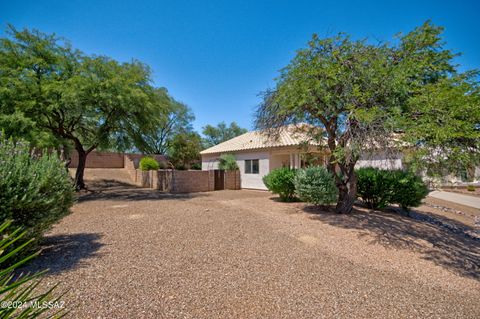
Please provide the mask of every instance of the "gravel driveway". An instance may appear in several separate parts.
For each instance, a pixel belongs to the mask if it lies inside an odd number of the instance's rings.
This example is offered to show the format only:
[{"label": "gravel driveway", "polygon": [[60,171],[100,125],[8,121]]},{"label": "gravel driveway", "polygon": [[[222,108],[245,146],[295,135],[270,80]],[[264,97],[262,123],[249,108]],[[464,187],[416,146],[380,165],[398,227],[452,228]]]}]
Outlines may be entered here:
[{"label": "gravel driveway", "polygon": [[479,242],[448,232],[438,226],[391,214],[358,212],[349,216],[321,213],[300,203],[278,203],[265,191],[222,191],[184,195],[166,195],[153,191],[111,184],[109,190],[83,195],[73,209],[73,213],[62,220],[48,235],[44,253],[29,268],[51,268],[44,285],[62,281],[61,287],[71,289],[63,298],[72,318],[353,318],[405,318],[409,317],[480,318],[480,255]]}]

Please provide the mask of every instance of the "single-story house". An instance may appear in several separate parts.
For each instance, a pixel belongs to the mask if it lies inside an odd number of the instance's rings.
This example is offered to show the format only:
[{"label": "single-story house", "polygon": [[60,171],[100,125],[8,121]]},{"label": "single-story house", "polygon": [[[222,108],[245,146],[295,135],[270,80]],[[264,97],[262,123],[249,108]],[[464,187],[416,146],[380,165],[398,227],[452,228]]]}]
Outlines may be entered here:
[{"label": "single-story house", "polygon": [[[240,170],[241,180],[241,188],[266,190],[262,178],[272,170],[281,167],[300,168],[305,166],[306,156],[313,156],[318,165],[325,165],[327,158],[327,150],[319,148],[318,143],[311,142],[308,134],[297,126],[290,125],[282,128],[276,138],[270,138],[264,132],[258,131],[251,131],[219,144],[205,150],[200,153],[202,158],[202,170],[209,170],[218,169],[219,157],[223,154],[233,154]],[[400,168],[402,164],[402,157],[400,154],[397,158],[387,159],[385,154],[379,152],[360,159],[357,165],[359,167],[366,166],[396,168]]]}]

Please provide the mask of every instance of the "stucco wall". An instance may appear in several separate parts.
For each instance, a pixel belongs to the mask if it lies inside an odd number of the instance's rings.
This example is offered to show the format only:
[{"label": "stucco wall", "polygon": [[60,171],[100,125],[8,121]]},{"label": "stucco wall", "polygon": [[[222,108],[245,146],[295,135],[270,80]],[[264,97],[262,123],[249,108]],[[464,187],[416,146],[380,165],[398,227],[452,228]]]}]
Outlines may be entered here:
[{"label": "stucco wall", "polygon": [[[240,170],[241,187],[244,188],[261,189],[265,190],[267,189],[263,183],[262,178],[269,172],[270,168],[269,160],[270,156],[268,151],[260,151],[256,152],[238,152],[234,154],[236,159],[237,164]],[[202,170],[207,170],[218,169],[218,160],[219,154],[214,155],[202,155]],[[259,159],[259,174],[245,174],[245,160],[254,160]]]},{"label": "stucco wall", "polygon": [[402,161],[403,157],[402,153],[391,154],[387,154],[387,153],[383,151],[378,151],[380,152],[362,154],[355,167],[357,168],[366,167],[372,167],[384,169],[402,169],[403,167]]}]

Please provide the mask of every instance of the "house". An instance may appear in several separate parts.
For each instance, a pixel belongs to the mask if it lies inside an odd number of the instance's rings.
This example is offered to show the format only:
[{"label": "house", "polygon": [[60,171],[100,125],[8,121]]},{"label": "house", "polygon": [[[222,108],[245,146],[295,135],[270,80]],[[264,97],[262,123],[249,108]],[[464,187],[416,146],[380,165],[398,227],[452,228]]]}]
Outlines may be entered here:
[{"label": "house", "polygon": [[[320,148],[318,142],[312,141],[307,130],[316,129],[305,124],[300,125],[291,125],[281,128],[276,138],[269,137],[265,132],[257,131],[251,131],[207,149],[201,152],[202,162],[202,170],[207,170],[218,169],[219,157],[223,154],[232,154],[236,157],[237,164],[240,170],[242,188],[257,189],[267,189],[262,180],[271,170],[282,167],[300,168],[305,166],[306,161],[314,161],[319,165],[325,165],[327,158],[327,150]],[[366,158],[362,158],[359,162],[359,166],[371,166],[384,167],[386,166],[396,168],[401,166],[401,158],[390,160],[386,160],[386,156],[380,152],[372,157]]]}]

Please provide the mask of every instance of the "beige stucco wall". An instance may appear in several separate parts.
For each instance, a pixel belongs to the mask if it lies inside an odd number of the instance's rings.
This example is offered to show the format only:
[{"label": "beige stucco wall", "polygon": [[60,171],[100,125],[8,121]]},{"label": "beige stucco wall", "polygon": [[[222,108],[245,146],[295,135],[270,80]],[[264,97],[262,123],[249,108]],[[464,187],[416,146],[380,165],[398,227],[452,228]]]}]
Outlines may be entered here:
[{"label": "beige stucco wall", "polygon": [[[237,164],[240,170],[241,187],[244,188],[260,189],[265,190],[267,189],[263,183],[262,179],[270,170],[270,162],[269,164],[270,155],[268,151],[252,151],[248,152],[237,152],[233,153],[236,159]],[[212,155],[202,155],[202,170],[207,170],[218,169],[218,158],[221,154],[216,154]],[[245,160],[254,160],[259,159],[259,174],[245,174]]]}]

